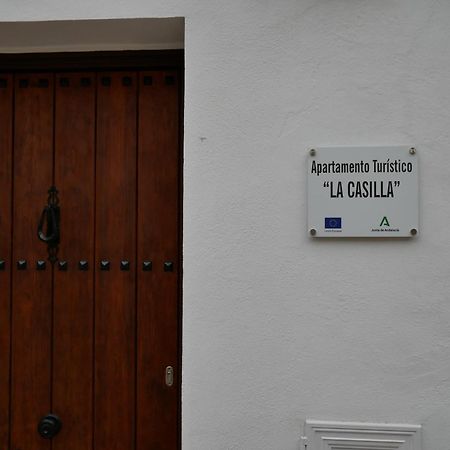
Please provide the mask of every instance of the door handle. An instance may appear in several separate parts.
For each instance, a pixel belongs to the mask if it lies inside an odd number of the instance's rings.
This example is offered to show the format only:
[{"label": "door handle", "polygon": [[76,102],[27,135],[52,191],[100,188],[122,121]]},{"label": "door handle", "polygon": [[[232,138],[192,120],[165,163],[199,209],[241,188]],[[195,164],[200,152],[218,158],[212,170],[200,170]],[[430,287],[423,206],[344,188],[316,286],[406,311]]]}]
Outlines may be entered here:
[{"label": "door handle", "polygon": [[[51,206],[49,205],[44,208],[38,226],[38,237],[42,242],[50,244],[55,244],[59,243],[59,207]],[[44,233],[44,222],[48,223],[47,224],[46,231],[47,234]]]},{"label": "door handle", "polygon": [[62,423],[59,417],[53,414],[49,414],[41,419],[38,425],[38,431],[41,436],[45,439],[51,439],[58,434],[62,427]]},{"label": "door handle", "polygon": [[37,231],[37,235],[40,240],[48,245],[49,260],[53,265],[57,260],[58,245],[60,241],[60,212],[58,192],[55,186],[52,186],[48,192],[48,200],[46,205],[43,210],[38,223]]}]

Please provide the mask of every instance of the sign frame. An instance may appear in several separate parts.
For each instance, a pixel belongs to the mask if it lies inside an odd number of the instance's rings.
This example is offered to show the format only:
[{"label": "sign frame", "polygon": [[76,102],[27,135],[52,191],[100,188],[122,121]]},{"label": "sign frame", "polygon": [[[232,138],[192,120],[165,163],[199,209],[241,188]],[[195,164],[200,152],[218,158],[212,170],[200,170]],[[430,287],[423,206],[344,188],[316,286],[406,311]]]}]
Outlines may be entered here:
[{"label": "sign frame", "polygon": [[307,169],[308,199],[308,232],[311,237],[338,238],[360,237],[365,238],[401,238],[417,236],[419,229],[419,161],[416,148],[412,146],[355,146],[315,147],[309,150]]}]

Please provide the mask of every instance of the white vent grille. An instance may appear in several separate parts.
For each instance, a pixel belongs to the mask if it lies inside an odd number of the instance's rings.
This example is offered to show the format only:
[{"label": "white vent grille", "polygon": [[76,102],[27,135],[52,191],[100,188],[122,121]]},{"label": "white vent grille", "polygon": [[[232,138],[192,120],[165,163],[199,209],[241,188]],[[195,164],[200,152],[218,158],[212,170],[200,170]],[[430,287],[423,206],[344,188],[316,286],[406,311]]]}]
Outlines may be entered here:
[{"label": "white vent grille", "polygon": [[306,437],[303,441],[306,450],[421,450],[421,425],[397,424],[381,424],[349,422],[332,422],[313,420],[307,420],[305,426],[305,433]]}]

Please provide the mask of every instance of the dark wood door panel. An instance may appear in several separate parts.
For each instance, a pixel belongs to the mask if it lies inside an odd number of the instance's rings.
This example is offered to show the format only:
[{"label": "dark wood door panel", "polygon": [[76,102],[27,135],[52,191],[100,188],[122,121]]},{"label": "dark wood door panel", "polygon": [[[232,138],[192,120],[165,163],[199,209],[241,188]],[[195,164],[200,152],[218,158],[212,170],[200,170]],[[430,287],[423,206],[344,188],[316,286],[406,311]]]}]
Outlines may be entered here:
[{"label": "dark wood door panel", "polygon": [[59,259],[68,263],[64,270],[55,270],[54,288],[53,377],[53,411],[59,415],[65,425],[53,443],[53,450],[92,450],[93,430],[93,404],[92,400],[93,384],[94,250],[95,180],[95,88],[96,78],[95,73],[77,73],[73,74],[56,74],[55,101],[55,183],[59,191],[61,214],[61,242],[59,248]]},{"label": "dark wood door panel", "polygon": [[13,119],[13,75],[0,75],[0,294],[0,404],[0,448],[9,448],[9,423],[10,367],[10,304],[11,300],[10,291],[11,265],[11,225],[12,167],[12,141]]},{"label": "dark wood door panel", "polygon": [[41,438],[36,431],[38,421],[51,409],[51,373],[52,351],[51,347],[52,319],[52,270],[36,271],[36,261],[47,259],[46,246],[37,239],[36,231],[39,218],[47,198],[47,192],[53,180],[53,74],[30,74],[16,77],[15,86],[14,176],[13,251],[13,260],[15,265],[20,259],[26,261],[27,266],[19,270],[15,266],[13,272],[12,333],[12,367],[11,450],[46,450],[50,448],[49,442]]},{"label": "dark wood door panel", "polygon": [[[137,376],[138,450],[152,449],[172,450],[177,448],[178,393],[178,285],[179,263],[178,255],[179,213],[179,187],[178,183],[179,153],[179,82],[176,72],[153,71],[141,73],[139,104],[138,192],[138,261],[151,260],[154,267],[153,272],[138,271],[138,371]],[[174,386],[166,386],[165,371],[168,366],[174,367]]]},{"label": "dark wood door panel", "polygon": [[[95,306],[95,422],[95,450],[133,450],[135,446],[135,386],[136,294],[135,281],[136,265],[136,148],[137,90],[136,74],[131,72],[102,73],[98,78],[97,111],[96,205],[96,258],[110,266],[96,269]],[[121,266],[121,261],[129,263],[128,271]]]},{"label": "dark wood door panel", "polygon": [[[0,322],[0,447],[9,450],[177,450],[180,445],[180,334],[180,173],[180,80],[178,70],[151,70],[145,71],[121,71],[0,74],[0,262]],[[37,226],[52,184],[58,188],[61,215],[58,260],[53,267],[49,261],[47,245],[38,239]],[[42,438],[37,431],[38,422],[48,413],[58,414],[63,424],[61,431],[51,440]],[[173,385],[167,385],[166,369],[173,367]],[[38,266],[38,261],[46,261],[46,267]]]}]

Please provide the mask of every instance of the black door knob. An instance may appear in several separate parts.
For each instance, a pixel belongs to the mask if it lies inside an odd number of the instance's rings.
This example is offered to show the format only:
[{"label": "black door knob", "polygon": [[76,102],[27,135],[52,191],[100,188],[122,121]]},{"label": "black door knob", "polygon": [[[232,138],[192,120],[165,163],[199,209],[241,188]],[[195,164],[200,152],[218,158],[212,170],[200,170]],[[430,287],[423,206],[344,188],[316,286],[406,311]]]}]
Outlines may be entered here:
[{"label": "black door knob", "polygon": [[38,431],[41,436],[46,439],[51,439],[58,434],[62,427],[62,423],[58,416],[50,414],[41,419],[38,425]]}]

